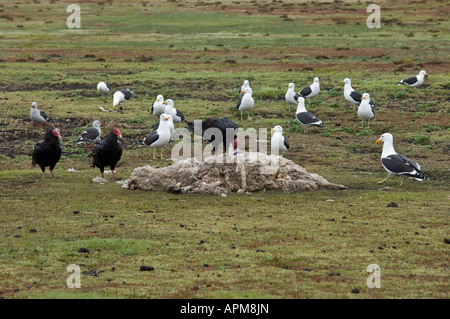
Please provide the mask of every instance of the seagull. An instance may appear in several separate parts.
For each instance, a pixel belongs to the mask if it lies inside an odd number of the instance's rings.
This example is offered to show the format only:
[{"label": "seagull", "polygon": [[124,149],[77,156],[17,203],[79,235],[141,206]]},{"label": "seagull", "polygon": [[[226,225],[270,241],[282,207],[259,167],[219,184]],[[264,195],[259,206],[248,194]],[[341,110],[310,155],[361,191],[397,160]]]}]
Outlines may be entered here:
[{"label": "seagull", "polygon": [[162,147],[166,145],[170,142],[171,136],[168,121],[169,123],[169,119],[166,113],[160,114],[160,123],[157,130],[151,131],[143,140],[140,144],[149,146],[149,147],[154,149],[154,154],[153,158],[156,159],[156,148],[161,148],[161,160],[162,158]]},{"label": "seagull", "polygon": [[113,96],[113,109],[121,102],[125,102],[131,99],[131,98],[134,93],[133,91],[129,91],[128,89],[124,90],[122,89],[117,91],[116,91]]},{"label": "seagull", "polygon": [[[344,96],[346,100],[354,104],[358,104],[358,106],[361,102],[362,95],[358,92],[353,89],[351,85],[351,81],[349,78],[345,78],[341,83],[344,84]],[[371,105],[375,105],[371,100],[370,103]]]},{"label": "seagull", "polygon": [[419,86],[423,84],[425,77],[429,76],[428,75],[425,70],[421,70],[418,75],[402,80],[400,80],[402,81],[395,83],[400,85],[401,84],[413,87]]},{"label": "seagull", "polygon": [[103,126],[100,121],[96,120],[93,122],[93,126],[86,129],[81,133],[75,143],[80,143],[85,142],[85,151],[87,151],[87,148],[88,142],[92,142],[95,148],[95,143],[100,140],[101,136],[101,126]]},{"label": "seagull", "polygon": [[34,124],[39,123],[39,127],[42,127],[44,123],[48,122],[50,120],[44,111],[42,111],[37,108],[37,104],[36,102],[32,102],[30,116],[31,122],[32,120]]},{"label": "seagull", "polygon": [[249,83],[249,81],[247,80],[245,80],[239,91],[241,96],[242,96],[244,95],[243,90],[244,92],[246,88],[250,88]]},{"label": "seagull", "polygon": [[389,133],[385,133],[376,141],[376,145],[383,141],[383,148],[381,156],[381,161],[382,165],[388,173],[388,176],[383,180],[377,183],[380,184],[387,180],[391,175],[405,175],[413,178],[419,181],[426,180],[430,180],[424,173],[420,171],[421,168],[419,164],[415,162],[410,160],[404,156],[395,152],[393,145],[393,136]]},{"label": "seagull", "polygon": [[247,111],[248,115],[248,119],[250,119],[249,115],[249,111],[254,107],[254,100],[252,97],[252,90],[250,87],[248,87],[240,93],[244,93],[243,97],[239,100],[235,108],[241,112],[241,120],[243,120],[242,115],[244,111]]},{"label": "seagull", "polygon": [[165,105],[165,109],[164,113],[172,115],[173,121],[173,123],[187,122],[186,118],[184,116],[181,111],[180,111],[175,108],[174,107],[174,101],[170,99],[169,99],[162,103]]},{"label": "seagull", "polygon": [[272,129],[273,135],[271,139],[271,151],[272,155],[279,155],[281,151],[281,155],[288,150],[290,146],[289,145],[288,141],[283,135],[283,129],[281,126],[277,125]]},{"label": "seagull", "polygon": [[164,98],[163,95],[158,95],[155,102],[152,105],[151,113],[155,116],[158,117],[163,113],[165,112]]},{"label": "seagull", "polygon": [[303,89],[299,92],[296,94],[294,98],[296,99],[299,97],[310,98],[315,96],[319,94],[320,90],[319,78],[315,76],[313,84]]},{"label": "seagull", "polygon": [[296,119],[302,124],[310,127],[312,126],[316,126],[324,128],[326,127],[322,124],[322,121],[313,114],[312,113],[307,111],[305,107],[305,101],[303,97],[298,97],[298,101],[297,99],[298,104],[296,114]]},{"label": "seagull", "polygon": [[370,124],[370,118],[371,120],[374,116],[374,112],[373,107],[370,103],[370,96],[368,93],[364,93],[362,97],[361,98],[361,102],[358,108],[358,115],[362,120],[362,129],[364,126],[364,120],[368,120],[368,129]]},{"label": "seagull", "polygon": [[[165,115],[169,118],[168,122],[170,133],[172,133],[174,129],[174,126],[173,119],[172,115],[168,114]],[[155,132],[159,127],[160,123],[161,122],[157,122],[154,127]]]},{"label": "seagull", "polygon": [[99,82],[97,85],[97,91],[100,91],[108,93],[110,92],[111,88],[107,83],[103,82]]},{"label": "seagull", "polygon": [[291,105],[297,105],[297,102],[295,98],[294,99],[295,93],[295,87],[294,83],[289,83],[288,88],[288,89],[285,95],[285,99],[289,106],[289,112],[291,109]]}]

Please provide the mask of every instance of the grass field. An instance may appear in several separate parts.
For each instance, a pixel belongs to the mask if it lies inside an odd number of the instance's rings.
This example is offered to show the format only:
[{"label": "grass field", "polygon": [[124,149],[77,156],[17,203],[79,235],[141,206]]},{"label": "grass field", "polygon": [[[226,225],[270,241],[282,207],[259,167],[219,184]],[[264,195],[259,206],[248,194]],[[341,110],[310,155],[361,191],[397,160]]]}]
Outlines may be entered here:
[{"label": "grass field", "polygon": [[[0,298],[449,298],[449,246],[443,240],[449,238],[450,184],[449,153],[450,149],[449,96],[449,9],[445,1],[380,1],[382,25],[378,30],[366,27],[366,3],[358,1],[310,2],[282,0],[264,1],[82,1],[81,5],[81,29],[68,29],[66,25],[68,1],[0,1]],[[100,172],[90,167],[90,152],[84,152],[84,145],[73,144],[81,130],[98,118],[104,123],[103,136],[116,126],[122,133],[124,152],[116,174],[126,180],[136,166],[168,166],[170,161],[152,159],[153,150],[137,147],[136,141],[146,135],[156,121],[149,112],[157,94],[173,99],[189,120],[227,116],[244,128],[270,128],[281,124],[292,148],[285,156],[309,170],[350,189],[343,191],[318,191],[284,194],[274,192],[230,194],[226,197],[188,194],[181,195],[125,190],[108,175],[110,183],[99,185],[91,182]],[[41,179],[40,169],[31,167],[31,153],[36,142],[43,140],[45,129],[34,128],[28,117],[33,100],[52,118],[51,125],[61,128],[64,144],[62,157],[55,170],[56,178]],[[387,175],[380,162],[381,146],[374,143],[385,132],[393,133],[395,150],[419,162],[431,181],[424,182],[392,177],[383,185],[376,184]],[[323,120],[327,128],[307,131],[296,122],[283,98],[289,82],[294,82],[298,90],[312,83],[314,76],[320,77],[321,93],[306,103],[306,108]],[[342,79],[350,77],[355,90],[369,92],[375,103],[375,119],[369,129],[362,127],[355,107],[344,101]],[[123,105],[124,112],[100,112],[99,107],[112,108],[112,96],[95,91],[98,81],[107,81],[114,89],[127,88],[135,91],[135,97]],[[240,84],[248,78],[256,101],[251,120],[242,120],[235,110]],[[430,75],[419,89],[397,86],[395,82],[418,73],[423,68]],[[378,264],[381,269],[381,289],[366,288],[367,265]],[[82,267],[81,289],[68,289],[66,268],[71,264]],[[142,265],[154,267],[152,272],[139,271]],[[163,152],[166,158],[170,156],[170,147]],[[394,201],[399,207],[386,207]],[[83,247],[90,253],[77,253]],[[67,172],[72,167],[80,173]]]}]

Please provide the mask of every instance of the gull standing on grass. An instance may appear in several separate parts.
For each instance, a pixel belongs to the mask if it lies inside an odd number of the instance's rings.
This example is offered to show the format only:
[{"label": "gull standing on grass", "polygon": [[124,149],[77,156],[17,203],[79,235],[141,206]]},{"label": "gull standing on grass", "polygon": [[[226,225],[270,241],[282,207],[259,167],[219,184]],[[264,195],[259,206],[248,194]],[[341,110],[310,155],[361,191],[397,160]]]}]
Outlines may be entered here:
[{"label": "gull standing on grass", "polygon": [[[381,162],[384,169],[388,172],[388,176],[383,180],[377,183],[381,184],[381,183],[385,182],[391,175],[403,175],[411,177],[419,181],[428,180],[430,179],[421,171],[421,166],[417,163],[396,152],[393,146],[393,135],[389,133],[385,133],[376,141],[376,145],[383,141],[383,148],[381,156]],[[400,185],[402,185],[402,181]]]},{"label": "gull standing on grass", "polygon": [[358,116],[361,118],[362,122],[362,129],[364,126],[364,120],[368,120],[368,124],[367,128],[369,128],[370,122],[370,121],[374,116],[374,112],[373,107],[370,103],[370,96],[368,93],[364,93],[362,97],[361,98],[361,102],[358,108]]},{"label": "gull standing on grass", "polygon": [[252,97],[252,89],[249,87],[244,90],[240,93],[244,93],[243,97],[239,100],[236,106],[236,109],[240,111],[241,115],[241,120],[243,120],[242,114],[246,111],[248,114],[248,119],[250,119],[249,113],[250,111],[254,106],[254,100]]}]

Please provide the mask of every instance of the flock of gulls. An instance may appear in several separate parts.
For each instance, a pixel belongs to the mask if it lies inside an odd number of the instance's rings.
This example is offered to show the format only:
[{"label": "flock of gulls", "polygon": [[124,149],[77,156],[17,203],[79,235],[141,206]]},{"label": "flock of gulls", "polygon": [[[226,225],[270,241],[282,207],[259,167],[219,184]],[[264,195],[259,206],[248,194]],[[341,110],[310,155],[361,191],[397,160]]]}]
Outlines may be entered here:
[{"label": "flock of gulls", "polygon": [[[234,155],[238,153],[237,133],[238,125],[228,118],[209,118],[195,124],[188,122],[182,112],[174,107],[174,101],[170,99],[164,100],[163,95],[157,95],[156,100],[152,105],[151,114],[160,120],[143,140],[137,143],[142,146],[147,146],[154,149],[153,157],[156,158],[156,148],[160,148],[162,157],[162,148],[169,144],[176,123],[187,123],[186,128],[193,132],[201,132],[203,140],[210,142],[216,154],[221,143],[226,155],[232,147]],[[105,139],[101,140],[101,121],[95,120],[91,127],[85,129],[79,136],[75,143],[85,143],[85,151],[91,142],[93,146],[93,160],[92,167],[99,167],[103,179],[105,167],[109,167],[115,178],[115,167],[122,155],[122,148],[118,140],[123,136],[118,128],[114,128]],[[396,152],[393,146],[393,135],[385,132],[375,143],[384,143],[380,162],[389,175],[380,184],[392,175],[404,175],[419,180],[428,180],[427,176],[422,172],[419,164]],[[294,83],[289,83],[285,97],[290,109],[293,104],[297,106],[295,117],[297,121],[308,128],[315,127],[325,128],[323,122],[305,108],[305,100],[317,96],[320,92],[320,85],[319,78],[315,77],[312,84],[296,93]],[[32,165],[38,164],[42,171],[42,178],[45,178],[45,168],[49,166],[52,177],[54,168],[61,156],[62,145],[61,132],[57,127],[47,131],[43,142],[36,143],[32,156]],[[371,118],[375,117],[374,108],[376,104],[371,101],[369,93],[359,93],[352,88],[350,79],[346,78],[342,82],[344,86],[344,97],[348,102],[359,105],[357,112],[362,121],[362,128],[365,120],[369,128]],[[243,120],[243,113],[247,111],[248,119],[255,103],[249,81],[245,80],[239,91],[240,96],[235,109],[241,113],[241,120]],[[272,129],[271,148],[272,154],[282,155],[290,149],[289,142],[283,135],[283,127],[278,125]],[[38,109],[37,102],[31,104],[30,120],[41,128],[50,119],[45,112]],[[134,93],[126,88],[113,92],[113,110],[118,105],[131,99]],[[395,83],[412,87],[422,85],[427,74],[423,69],[418,75],[400,81]],[[96,90],[108,93],[113,90],[106,82],[99,82]],[[207,134],[208,128],[214,128],[222,132],[222,139],[218,139],[212,134]],[[198,130],[194,125],[201,125]],[[230,129],[233,134],[229,135]]]}]

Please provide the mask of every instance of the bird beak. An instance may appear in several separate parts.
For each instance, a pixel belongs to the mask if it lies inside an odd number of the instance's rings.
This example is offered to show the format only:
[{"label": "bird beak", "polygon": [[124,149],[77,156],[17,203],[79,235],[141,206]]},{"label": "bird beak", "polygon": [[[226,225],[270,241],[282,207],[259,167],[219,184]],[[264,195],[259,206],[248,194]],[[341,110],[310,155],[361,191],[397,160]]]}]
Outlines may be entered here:
[{"label": "bird beak", "polygon": [[379,138],[376,142],[376,144],[378,144],[383,140],[380,139]]},{"label": "bird beak", "polygon": [[165,117],[165,120],[168,121],[170,119],[167,117]]},{"label": "bird beak", "polygon": [[100,124],[100,126],[104,126],[104,124]]},{"label": "bird beak", "polygon": [[342,81],[340,82],[343,84],[346,82]]},{"label": "bird beak", "polygon": [[166,104],[166,102],[161,103],[164,104]]},{"label": "bird beak", "polygon": [[273,128],[270,130],[273,132],[276,130]]},{"label": "bird beak", "polygon": [[425,77],[428,77],[428,74],[425,74]]},{"label": "bird beak", "polygon": [[245,93],[245,91],[241,91],[241,93]]},{"label": "bird beak", "polygon": [[101,90],[97,88],[97,91]]},{"label": "bird beak", "polygon": [[121,133],[120,135],[119,133],[118,138],[120,138],[121,140],[122,136]]},{"label": "bird beak", "polygon": [[299,103],[299,100],[295,101],[298,103]]},{"label": "bird beak", "polygon": [[365,99],[363,98],[365,97],[361,97],[361,100]]}]

